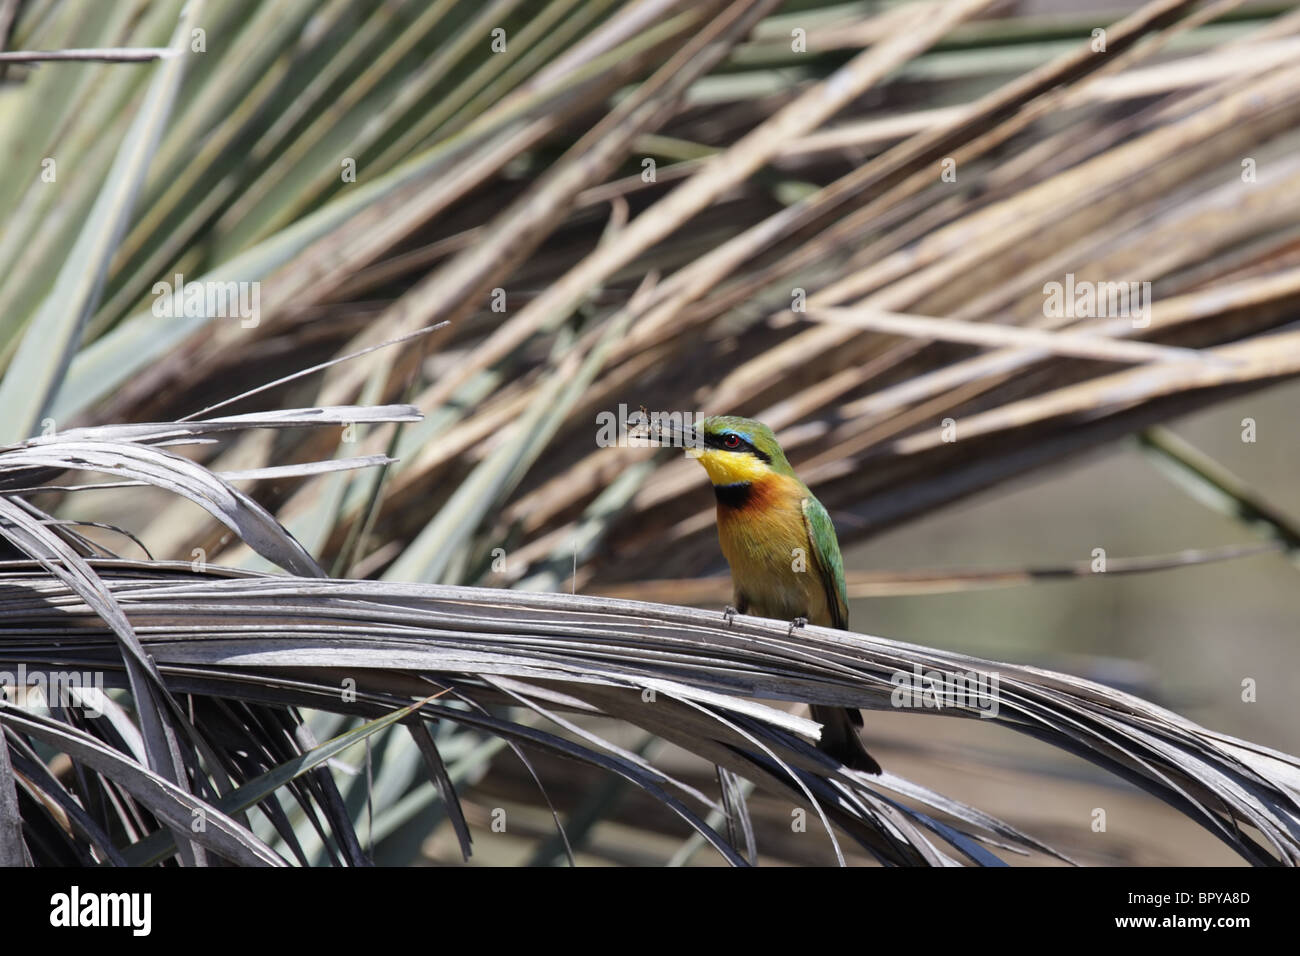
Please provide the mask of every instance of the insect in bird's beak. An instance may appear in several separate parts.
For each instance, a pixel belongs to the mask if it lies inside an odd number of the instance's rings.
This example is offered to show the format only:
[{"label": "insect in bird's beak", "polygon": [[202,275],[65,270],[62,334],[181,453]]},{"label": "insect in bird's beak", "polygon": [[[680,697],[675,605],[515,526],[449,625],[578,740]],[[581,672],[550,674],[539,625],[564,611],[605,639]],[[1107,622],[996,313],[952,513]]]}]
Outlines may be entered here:
[{"label": "insect in bird's beak", "polygon": [[680,425],[673,421],[664,422],[661,418],[654,422],[653,428],[656,440],[662,445],[667,445],[671,447],[681,447],[685,449],[687,457],[696,458],[701,457],[703,450],[703,442],[702,437],[694,428]]}]

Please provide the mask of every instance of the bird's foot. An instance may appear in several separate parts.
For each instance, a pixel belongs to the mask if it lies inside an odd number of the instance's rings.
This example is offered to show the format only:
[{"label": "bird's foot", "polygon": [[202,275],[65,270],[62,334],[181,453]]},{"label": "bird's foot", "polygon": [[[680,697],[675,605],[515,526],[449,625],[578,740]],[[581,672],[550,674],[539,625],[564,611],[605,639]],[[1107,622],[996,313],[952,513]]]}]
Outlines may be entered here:
[{"label": "bird's foot", "polygon": [[791,621],[788,632],[788,636],[792,636],[795,629],[804,627],[809,623],[806,617],[797,617]]},{"label": "bird's foot", "polygon": [[728,605],[724,610],[724,617],[729,627],[733,622],[734,617],[740,612],[732,605]]}]

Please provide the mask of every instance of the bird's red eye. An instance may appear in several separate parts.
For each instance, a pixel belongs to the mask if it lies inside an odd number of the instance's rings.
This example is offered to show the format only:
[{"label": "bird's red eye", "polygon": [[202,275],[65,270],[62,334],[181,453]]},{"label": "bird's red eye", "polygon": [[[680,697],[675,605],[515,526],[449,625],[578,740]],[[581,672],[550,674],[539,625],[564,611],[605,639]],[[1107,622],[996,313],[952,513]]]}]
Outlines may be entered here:
[{"label": "bird's red eye", "polygon": [[741,444],[741,440],[736,434],[727,434],[724,438],[724,444],[729,448],[737,448]]}]

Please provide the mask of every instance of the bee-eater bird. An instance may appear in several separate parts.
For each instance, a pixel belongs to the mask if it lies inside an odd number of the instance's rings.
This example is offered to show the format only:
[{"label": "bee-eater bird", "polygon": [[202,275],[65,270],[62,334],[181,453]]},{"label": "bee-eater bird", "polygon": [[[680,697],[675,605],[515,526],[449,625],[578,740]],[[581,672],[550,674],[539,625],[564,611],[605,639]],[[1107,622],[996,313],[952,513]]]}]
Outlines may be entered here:
[{"label": "bee-eater bird", "polygon": [[[695,434],[682,433],[706,470],[716,496],[719,540],[733,577],[734,611],[793,621],[792,628],[808,623],[847,630],[848,612],[842,559],[833,524],[827,510],[797,477],[771,430],[760,422],[739,417],[721,416],[707,418]],[[882,770],[864,747],[856,729],[863,724],[860,710],[811,704],[812,717],[824,726],[820,748],[849,767],[875,775]]]}]

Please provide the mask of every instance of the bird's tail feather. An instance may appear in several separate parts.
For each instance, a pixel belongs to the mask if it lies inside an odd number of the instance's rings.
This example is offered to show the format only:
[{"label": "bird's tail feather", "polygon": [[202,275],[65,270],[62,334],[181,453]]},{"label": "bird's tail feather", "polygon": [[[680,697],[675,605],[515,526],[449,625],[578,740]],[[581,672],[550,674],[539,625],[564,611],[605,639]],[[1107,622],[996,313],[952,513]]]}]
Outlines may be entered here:
[{"label": "bird's tail feather", "polygon": [[821,750],[852,769],[871,774],[881,774],[881,767],[865,748],[855,728],[862,725],[860,711],[825,705],[811,705],[812,718],[823,725],[822,737],[819,746]]}]

